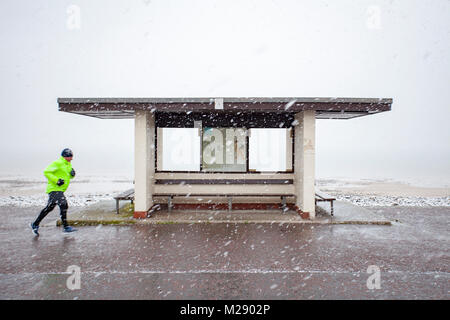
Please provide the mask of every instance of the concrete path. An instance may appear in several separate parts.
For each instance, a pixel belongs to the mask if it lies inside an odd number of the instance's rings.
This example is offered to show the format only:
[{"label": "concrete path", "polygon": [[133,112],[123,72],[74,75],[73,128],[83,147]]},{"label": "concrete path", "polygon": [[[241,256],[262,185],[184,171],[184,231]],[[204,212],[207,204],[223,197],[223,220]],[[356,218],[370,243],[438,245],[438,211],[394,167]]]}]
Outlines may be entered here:
[{"label": "concrete path", "polygon": [[281,223],[320,224],[367,224],[390,225],[391,221],[376,213],[363,207],[359,207],[344,201],[335,201],[334,208],[334,217],[329,214],[330,209],[328,203],[320,203],[317,207],[317,215],[315,220],[307,220],[303,219],[297,214],[290,210],[286,211],[278,210],[232,210],[231,212],[226,210],[173,210],[169,212],[163,209],[152,213],[151,217],[144,219],[132,219],[132,212],[127,211],[128,205],[122,203],[120,214],[116,214],[114,201],[104,201],[90,206],[72,209],[68,217],[70,223],[76,225],[120,224],[177,223],[226,223],[230,222],[237,223]]},{"label": "concrete path", "polygon": [[[448,220],[450,213],[449,207],[416,208],[402,207],[369,208],[372,213],[392,221],[392,226],[376,225],[287,223],[153,223],[118,226],[110,225],[82,226],[77,233],[65,235],[51,222],[58,217],[58,209],[49,214],[40,230],[41,235],[37,238],[32,235],[29,225],[41,208],[0,207],[1,222],[0,227],[0,299],[216,299],[221,301],[236,299],[450,299],[450,245]],[[79,268],[80,287],[71,289],[68,285],[75,274],[68,271],[70,266]],[[380,282],[377,288],[372,275],[377,275]],[[73,213],[70,207],[69,216]]]}]

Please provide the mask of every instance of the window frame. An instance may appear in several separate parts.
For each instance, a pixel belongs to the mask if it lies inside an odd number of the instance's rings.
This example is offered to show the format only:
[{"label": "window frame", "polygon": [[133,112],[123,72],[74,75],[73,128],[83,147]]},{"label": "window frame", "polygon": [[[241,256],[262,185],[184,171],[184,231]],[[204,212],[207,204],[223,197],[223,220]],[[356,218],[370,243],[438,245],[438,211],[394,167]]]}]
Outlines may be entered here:
[{"label": "window frame", "polygon": [[[269,174],[289,174],[295,172],[294,168],[295,160],[295,127],[293,126],[289,127],[291,130],[292,160],[291,169],[286,171],[274,171],[276,172],[263,171],[249,170],[249,134],[246,135],[246,171],[202,171],[203,155],[203,125],[200,129],[200,171],[182,171],[162,170],[158,170],[157,162],[158,156],[158,150],[157,145],[158,133],[157,135],[158,128],[180,128],[178,127],[159,127],[155,126],[154,155],[154,163],[155,173],[172,173],[205,174]],[[238,127],[249,131],[253,127]],[[213,127],[216,128],[232,128],[230,127]],[[256,127],[259,129],[263,129],[265,128]]]}]

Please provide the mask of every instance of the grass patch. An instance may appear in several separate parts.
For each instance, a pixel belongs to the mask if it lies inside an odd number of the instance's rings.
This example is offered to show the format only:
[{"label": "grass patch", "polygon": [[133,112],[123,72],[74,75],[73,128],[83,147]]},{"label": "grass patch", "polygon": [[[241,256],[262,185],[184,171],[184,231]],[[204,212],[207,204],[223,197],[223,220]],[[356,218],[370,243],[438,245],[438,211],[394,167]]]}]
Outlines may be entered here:
[{"label": "grass patch", "polygon": [[120,212],[120,216],[128,217],[129,216],[133,216],[134,212],[134,202],[132,203],[130,202],[120,209],[119,214]]}]

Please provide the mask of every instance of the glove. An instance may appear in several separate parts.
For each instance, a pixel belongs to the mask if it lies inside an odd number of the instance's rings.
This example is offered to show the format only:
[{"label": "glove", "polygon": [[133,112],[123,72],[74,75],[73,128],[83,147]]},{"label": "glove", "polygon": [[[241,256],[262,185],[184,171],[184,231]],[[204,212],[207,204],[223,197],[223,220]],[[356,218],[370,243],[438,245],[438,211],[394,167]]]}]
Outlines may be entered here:
[{"label": "glove", "polygon": [[59,179],[57,182],[58,187],[59,186],[62,186],[64,184],[64,180],[63,179]]},{"label": "glove", "polygon": [[72,177],[75,177],[76,172],[75,171],[73,168],[70,173]]}]

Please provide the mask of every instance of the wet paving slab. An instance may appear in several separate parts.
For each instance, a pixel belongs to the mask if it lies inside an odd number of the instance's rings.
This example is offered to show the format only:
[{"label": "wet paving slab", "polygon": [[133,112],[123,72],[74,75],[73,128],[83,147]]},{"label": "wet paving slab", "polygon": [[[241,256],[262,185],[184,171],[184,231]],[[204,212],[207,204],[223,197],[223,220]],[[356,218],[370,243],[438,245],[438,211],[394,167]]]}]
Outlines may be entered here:
[{"label": "wet paving slab", "polygon": [[[380,214],[394,222],[391,226],[367,225],[328,225],[281,223],[193,223],[80,226],[77,233],[64,235],[59,227],[48,224],[40,229],[41,237],[33,237],[28,225],[41,208],[22,208],[0,207],[3,222],[0,228],[1,253],[0,272],[0,299],[449,299],[450,273],[449,227],[447,222],[450,212],[448,207],[421,208],[387,207],[370,209],[376,214]],[[67,271],[69,266],[78,266],[80,271],[80,289],[70,290],[66,284],[71,274]],[[380,289],[369,289],[367,281],[372,274],[367,272],[372,264],[380,270]],[[50,215],[48,221],[59,217],[56,209]]]}]

